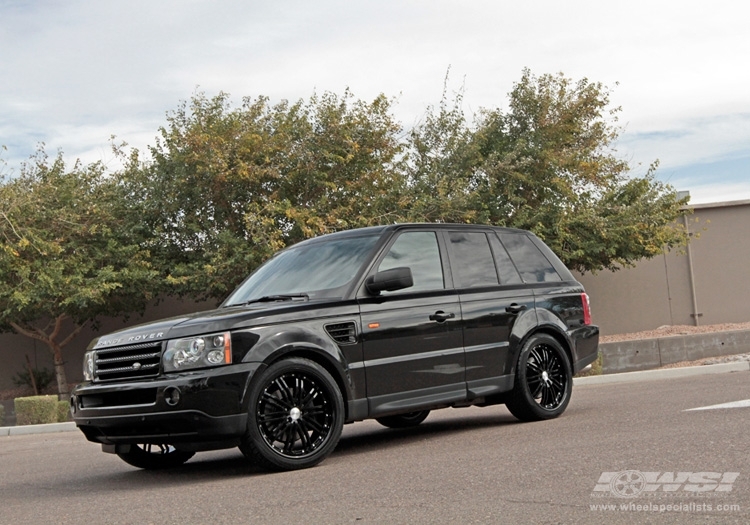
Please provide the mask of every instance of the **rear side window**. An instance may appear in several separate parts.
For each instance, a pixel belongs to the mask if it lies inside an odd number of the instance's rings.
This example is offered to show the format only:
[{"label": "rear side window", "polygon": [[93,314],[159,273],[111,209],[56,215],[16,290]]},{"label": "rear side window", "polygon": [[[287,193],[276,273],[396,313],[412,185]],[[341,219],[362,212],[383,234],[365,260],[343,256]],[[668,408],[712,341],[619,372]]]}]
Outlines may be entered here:
[{"label": "rear side window", "polygon": [[407,289],[396,292],[382,292],[386,294],[391,293],[425,291],[443,289],[444,285],[442,266],[436,234],[432,232],[406,232],[401,234],[391,247],[389,251],[378,267],[378,272],[399,267],[410,267],[415,285]]},{"label": "rear side window", "polygon": [[491,246],[494,254],[497,269],[501,285],[509,285],[522,284],[523,282],[509,255],[496,236],[490,235],[489,237]]},{"label": "rear side window", "polygon": [[494,285],[498,285],[498,277],[489,243],[486,234],[481,232],[449,232],[450,241],[451,267],[456,287],[461,288]]},{"label": "rear side window", "polygon": [[500,233],[499,237],[508,252],[525,283],[554,282],[558,282],[562,280],[561,278],[550,262],[534,244],[528,236],[523,234]]}]

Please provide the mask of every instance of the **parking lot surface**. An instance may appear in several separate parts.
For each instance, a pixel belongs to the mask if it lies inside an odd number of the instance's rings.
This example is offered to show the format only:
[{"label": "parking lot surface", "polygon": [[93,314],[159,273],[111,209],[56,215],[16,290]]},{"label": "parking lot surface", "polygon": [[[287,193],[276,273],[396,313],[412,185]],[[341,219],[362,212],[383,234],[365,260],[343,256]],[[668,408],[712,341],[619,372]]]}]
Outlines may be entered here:
[{"label": "parking lot surface", "polygon": [[237,449],[199,454],[181,468],[169,471],[140,471],[101,451],[77,432],[1,437],[0,442],[0,523],[140,523],[676,523],[750,523],[750,449],[747,436],[750,407],[736,402],[734,408],[692,409],[750,399],[750,371],[648,382],[575,386],[569,409],[559,419],[537,423],[519,423],[502,407],[451,409],[433,412],[417,429],[391,431],[370,420],[347,426],[337,450],[320,466],[299,472],[267,473],[247,463]]}]

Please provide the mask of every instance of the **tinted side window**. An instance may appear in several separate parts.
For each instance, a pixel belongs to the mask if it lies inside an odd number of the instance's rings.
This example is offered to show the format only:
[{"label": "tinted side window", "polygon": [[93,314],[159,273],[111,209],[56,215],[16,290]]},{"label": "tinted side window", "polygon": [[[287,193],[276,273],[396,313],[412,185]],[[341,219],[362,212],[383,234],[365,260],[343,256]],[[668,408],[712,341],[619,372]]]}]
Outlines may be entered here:
[{"label": "tinted side window", "polygon": [[489,239],[494,255],[501,286],[502,285],[522,284],[523,282],[518,272],[510,258],[506,250],[502,245],[496,236],[490,234]]},{"label": "tinted side window", "polygon": [[498,284],[498,276],[486,234],[479,232],[449,232],[452,270],[456,286],[460,288]]},{"label": "tinted side window", "polygon": [[499,234],[500,239],[510,255],[523,279],[527,283],[546,282],[561,281],[560,277],[552,265],[548,260],[526,235],[522,234]]},{"label": "tinted side window", "polygon": [[437,238],[435,232],[405,232],[400,235],[378,267],[378,272],[398,267],[410,267],[415,285],[401,292],[408,292],[444,289],[444,280]]}]

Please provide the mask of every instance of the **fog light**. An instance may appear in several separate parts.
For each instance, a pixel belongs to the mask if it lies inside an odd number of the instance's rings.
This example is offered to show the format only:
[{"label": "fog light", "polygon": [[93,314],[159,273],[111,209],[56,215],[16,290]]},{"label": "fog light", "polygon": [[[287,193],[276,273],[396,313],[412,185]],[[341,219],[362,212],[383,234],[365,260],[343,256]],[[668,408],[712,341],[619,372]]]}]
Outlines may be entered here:
[{"label": "fog light", "polygon": [[168,387],[164,392],[164,396],[166,403],[170,406],[175,406],[179,403],[181,398],[181,394],[179,389],[175,387]]}]

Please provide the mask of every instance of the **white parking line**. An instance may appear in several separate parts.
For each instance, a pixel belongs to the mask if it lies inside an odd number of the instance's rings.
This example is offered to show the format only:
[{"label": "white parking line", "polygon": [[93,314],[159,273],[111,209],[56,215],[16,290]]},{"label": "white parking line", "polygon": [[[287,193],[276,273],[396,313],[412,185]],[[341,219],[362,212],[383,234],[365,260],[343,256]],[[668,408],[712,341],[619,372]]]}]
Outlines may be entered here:
[{"label": "white parking line", "polygon": [[713,409],[739,408],[743,408],[750,407],[750,400],[742,400],[740,401],[730,402],[726,403],[708,406],[695,408],[684,410],[685,411],[712,410]]}]

